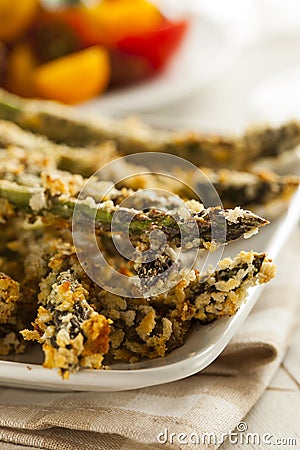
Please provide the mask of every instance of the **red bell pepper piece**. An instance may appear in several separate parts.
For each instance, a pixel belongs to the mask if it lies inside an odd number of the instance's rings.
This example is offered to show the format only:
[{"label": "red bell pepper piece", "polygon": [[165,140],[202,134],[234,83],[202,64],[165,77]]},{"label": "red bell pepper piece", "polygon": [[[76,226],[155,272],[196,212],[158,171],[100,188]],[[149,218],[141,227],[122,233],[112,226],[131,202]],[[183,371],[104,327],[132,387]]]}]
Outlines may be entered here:
[{"label": "red bell pepper piece", "polygon": [[164,68],[171,57],[181,42],[185,34],[188,27],[188,23],[187,20],[171,21],[165,20],[159,27],[154,30],[141,35],[131,36],[124,38],[117,44],[119,50],[126,54],[138,56],[144,58],[149,64],[153,70],[158,71]]}]

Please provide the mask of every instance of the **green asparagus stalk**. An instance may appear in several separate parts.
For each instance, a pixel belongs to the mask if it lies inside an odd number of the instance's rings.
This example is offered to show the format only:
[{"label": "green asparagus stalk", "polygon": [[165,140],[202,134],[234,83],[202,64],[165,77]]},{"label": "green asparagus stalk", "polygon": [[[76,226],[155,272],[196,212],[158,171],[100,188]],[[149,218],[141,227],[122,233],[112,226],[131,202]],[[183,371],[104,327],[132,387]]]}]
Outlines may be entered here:
[{"label": "green asparagus stalk", "polygon": [[[116,205],[111,201],[97,204],[93,199],[79,200],[74,197],[53,195],[42,187],[29,187],[5,180],[0,180],[0,198],[7,199],[17,212],[35,217],[46,217],[54,224],[59,219],[66,219],[69,223],[72,219],[75,207],[79,208],[80,217],[84,220],[94,220],[96,232],[106,233],[111,231],[111,225],[114,214],[118,211],[119,219],[115,225],[114,231],[121,233],[126,233],[129,225],[129,237],[133,243],[139,243],[142,237],[154,230],[162,230],[169,245],[196,247],[204,248],[210,250],[219,246],[222,243],[212,239],[212,224],[219,224],[218,232],[222,235],[223,231],[227,242],[255,233],[259,227],[266,225],[268,221],[259,217],[249,211],[238,208],[231,210],[224,210],[218,207],[206,209],[203,207],[196,211],[190,208],[187,202],[187,207],[191,217],[185,218],[181,216],[180,209],[171,211],[167,213],[153,208],[146,212],[138,210],[123,208]],[[193,242],[189,242],[189,238],[193,231],[196,223],[200,235]],[[183,239],[181,239],[180,223],[183,233]]]},{"label": "green asparagus stalk", "polygon": [[252,130],[247,132],[241,137],[232,138],[227,137],[203,135],[189,132],[171,132],[154,130],[139,122],[116,121],[100,118],[96,120],[81,120],[70,108],[50,102],[25,100],[1,90],[0,95],[0,118],[14,122],[21,127],[46,136],[53,141],[77,147],[84,147],[109,140],[113,140],[122,154],[129,154],[144,151],[165,152],[186,158],[196,165],[217,168],[225,167],[235,169],[243,169],[255,162],[259,158],[271,158],[293,149],[300,143],[300,124],[294,121],[289,122],[277,128],[267,127]]}]

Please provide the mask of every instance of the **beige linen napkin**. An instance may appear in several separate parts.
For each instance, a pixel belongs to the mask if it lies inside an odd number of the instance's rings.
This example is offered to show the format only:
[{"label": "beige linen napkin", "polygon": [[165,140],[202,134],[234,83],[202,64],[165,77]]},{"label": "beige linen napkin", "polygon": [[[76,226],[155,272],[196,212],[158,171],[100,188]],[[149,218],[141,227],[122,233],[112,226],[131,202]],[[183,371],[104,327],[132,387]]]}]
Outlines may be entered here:
[{"label": "beige linen napkin", "polygon": [[[68,450],[111,450],[116,449],[137,450],[164,449],[171,443],[170,434],[174,433],[172,449],[217,449],[218,443],[194,445],[196,435],[201,437],[205,433],[214,433],[219,441],[223,433],[229,433],[242,420],[264,391],[279,365],[287,348],[293,324],[296,308],[300,295],[298,275],[300,248],[300,231],[296,230],[290,238],[278,261],[278,276],[265,290],[242,328],[219,358],[205,371],[183,380],[159,386],[118,393],[58,393],[18,390],[6,388],[0,388],[0,439],[8,450],[11,446],[3,442],[25,445],[38,448]],[[188,444],[179,444],[180,440],[188,440]],[[179,437],[180,433],[188,435]]]}]

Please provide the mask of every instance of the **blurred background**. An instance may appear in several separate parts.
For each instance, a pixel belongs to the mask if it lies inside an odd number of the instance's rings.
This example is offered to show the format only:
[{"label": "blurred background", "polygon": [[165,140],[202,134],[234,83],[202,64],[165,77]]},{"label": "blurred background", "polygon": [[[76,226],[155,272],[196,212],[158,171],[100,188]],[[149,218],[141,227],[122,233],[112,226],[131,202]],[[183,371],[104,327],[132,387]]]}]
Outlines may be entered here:
[{"label": "blurred background", "polygon": [[85,112],[118,115],[137,112],[154,125],[222,132],[241,132],[247,125],[264,122],[279,123],[290,118],[300,118],[300,64],[298,60],[300,49],[300,4],[295,0],[191,0],[105,0],[101,1],[57,0],[30,0],[22,1],[0,0],[0,85],[6,89],[22,96],[51,99],[74,105]]},{"label": "blurred background", "polygon": [[[224,46],[224,52],[228,53],[228,65],[218,72],[215,79],[199,90],[193,96],[182,103],[179,110],[182,117],[194,120],[193,116],[195,112],[200,127],[225,131],[239,132],[249,125],[264,122],[278,124],[292,118],[300,119],[300,67],[299,63],[300,45],[300,3],[293,0],[245,0],[241,2],[234,0],[229,0],[225,2],[219,0],[199,1],[190,2],[200,15],[204,14],[229,34],[230,49]],[[163,113],[167,115],[177,115],[173,108],[165,108]]]}]

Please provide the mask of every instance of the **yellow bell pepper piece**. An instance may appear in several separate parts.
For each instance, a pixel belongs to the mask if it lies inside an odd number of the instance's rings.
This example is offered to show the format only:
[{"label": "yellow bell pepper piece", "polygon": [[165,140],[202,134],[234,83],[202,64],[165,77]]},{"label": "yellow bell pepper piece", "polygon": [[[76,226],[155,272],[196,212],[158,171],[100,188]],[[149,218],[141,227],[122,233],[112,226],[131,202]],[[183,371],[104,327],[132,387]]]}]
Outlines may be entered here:
[{"label": "yellow bell pepper piece", "polygon": [[103,0],[98,4],[91,7],[83,7],[80,12],[88,25],[88,29],[86,29],[86,36],[91,39],[91,43],[100,43],[110,45],[116,44],[120,39],[129,36],[146,33],[156,28],[162,20],[162,14],[155,5],[146,0]]},{"label": "yellow bell pepper piece", "polygon": [[14,41],[22,35],[30,25],[33,21],[39,5],[39,0],[0,0],[0,41],[7,43]]},{"label": "yellow bell pepper piece", "polygon": [[10,91],[18,95],[25,97],[33,97],[35,93],[33,85],[33,74],[37,64],[36,58],[31,47],[25,42],[20,42],[14,46],[8,54],[6,80],[5,87]]},{"label": "yellow bell pepper piece", "polygon": [[33,79],[37,94],[43,98],[54,100],[69,104],[79,103],[95,96],[99,94],[105,90],[109,81],[110,75],[110,66],[109,57],[106,49],[99,46],[89,48],[57,59],[42,65],[36,69]]}]

